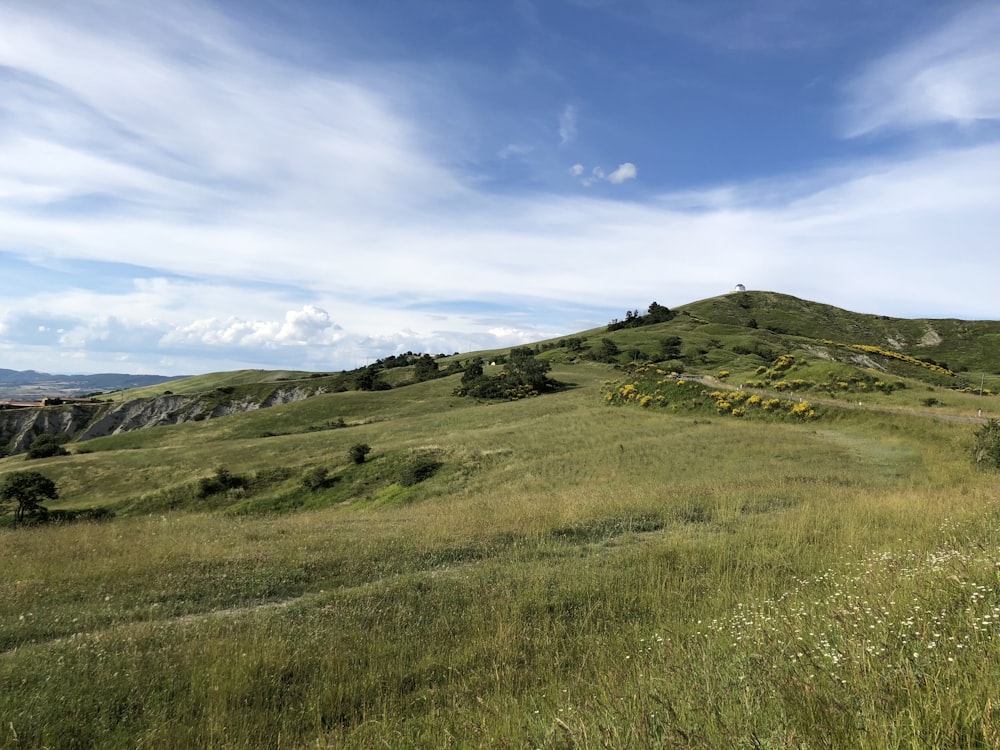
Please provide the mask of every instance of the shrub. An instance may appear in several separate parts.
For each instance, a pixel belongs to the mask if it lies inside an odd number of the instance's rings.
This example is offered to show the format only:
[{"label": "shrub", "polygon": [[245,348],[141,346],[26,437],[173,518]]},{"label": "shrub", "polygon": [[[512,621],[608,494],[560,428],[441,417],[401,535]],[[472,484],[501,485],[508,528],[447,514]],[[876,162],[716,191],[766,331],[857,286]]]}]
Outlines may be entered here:
[{"label": "shrub", "polygon": [[314,492],[328,487],[330,483],[330,479],[328,471],[325,467],[313,467],[304,473],[302,479],[302,483],[305,488]]},{"label": "shrub", "polygon": [[400,477],[400,484],[406,487],[412,486],[425,480],[433,476],[443,464],[434,455],[427,453],[415,455],[404,468]]},{"label": "shrub", "polygon": [[27,453],[27,459],[36,459],[57,456],[69,455],[62,445],[63,440],[53,435],[47,434],[43,434],[36,437],[31,444]]},{"label": "shrub", "polygon": [[1000,421],[993,419],[989,419],[986,424],[975,432],[974,459],[978,464],[1000,469]]},{"label": "shrub", "polygon": [[372,452],[372,448],[370,445],[363,443],[352,445],[348,452],[349,457],[352,462],[359,465],[365,463],[367,455]]},{"label": "shrub", "polygon": [[218,467],[215,472],[214,476],[200,478],[198,485],[198,494],[199,498],[204,498],[230,490],[235,489],[245,489],[247,485],[247,481],[245,477],[232,474],[229,470],[224,467]]}]

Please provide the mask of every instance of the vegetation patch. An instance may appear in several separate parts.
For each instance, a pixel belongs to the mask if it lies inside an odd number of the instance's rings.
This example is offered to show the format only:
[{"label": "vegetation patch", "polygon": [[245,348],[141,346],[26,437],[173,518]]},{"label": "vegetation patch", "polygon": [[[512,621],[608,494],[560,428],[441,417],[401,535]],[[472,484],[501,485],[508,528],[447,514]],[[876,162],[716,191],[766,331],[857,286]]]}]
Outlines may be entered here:
[{"label": "vegetation patch", "polygon": [[499,374],[492,376],[484,374],[484,360],[480,357],[475,357],[467,364],[463,373],[460,385],[453,391],[454,395],[488,399],[517,400],[557,389],[562,385],[547,375],[551,367],[550,363],[536,358],[532,350],[525,348],[516,348],[511,350]]},{"label": "vegetation patch", "polygon": [[771,419],[791,418],[798,421],[810,421],[818,418],[817,408],[809,402],[801,399],[795,401],[777,398],[768,398],[743,390],[713,390],[696,381],[672,377],[663,370],[650,364],[634,368],[631,382],[614,386],[604,394],[608,403],[619,405],[637,405],[644,408],[665,409],[674,412],[688,412],[715,413],[739,418],[748,417],[759,417]]}]

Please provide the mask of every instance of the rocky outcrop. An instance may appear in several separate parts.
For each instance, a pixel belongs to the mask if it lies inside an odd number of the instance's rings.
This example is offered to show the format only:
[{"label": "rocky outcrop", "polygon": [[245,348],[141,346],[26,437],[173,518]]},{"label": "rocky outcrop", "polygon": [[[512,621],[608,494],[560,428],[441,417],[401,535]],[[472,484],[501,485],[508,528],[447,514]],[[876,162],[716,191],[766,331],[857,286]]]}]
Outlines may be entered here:
[{"label": "rocky outcrop", "polygon": [[68,405],[0,410],[0,455],[21,453],[27,450],[36,437],[43,434],[63,436],[72,441],[81,441],[153,427],[216,418],[299,401],[324,392],[323,388],[313,389],[297,385],[278,387],[262,400],[245,395],[234,394],[231,398],[223,401],[203,395],[168,395],[116,403],[108,402],[82,403]]}]

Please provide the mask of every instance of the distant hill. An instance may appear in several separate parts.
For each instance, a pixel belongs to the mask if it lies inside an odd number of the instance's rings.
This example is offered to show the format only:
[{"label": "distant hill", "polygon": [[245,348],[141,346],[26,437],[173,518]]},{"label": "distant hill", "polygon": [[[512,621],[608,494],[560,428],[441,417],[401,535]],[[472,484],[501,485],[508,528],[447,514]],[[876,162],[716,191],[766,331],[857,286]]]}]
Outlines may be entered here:
[{"label": "distant hill", "polygon": [[75,375],[53,374],[31,370],[21,371],[0,368],[0,399],[19,399],[30,400],[37,397],[52,396],[77,396],[98,392],[104,392],[155,385],[176,379],[183,376],[140,375],[116,373],[102,373],[90,375]]}]

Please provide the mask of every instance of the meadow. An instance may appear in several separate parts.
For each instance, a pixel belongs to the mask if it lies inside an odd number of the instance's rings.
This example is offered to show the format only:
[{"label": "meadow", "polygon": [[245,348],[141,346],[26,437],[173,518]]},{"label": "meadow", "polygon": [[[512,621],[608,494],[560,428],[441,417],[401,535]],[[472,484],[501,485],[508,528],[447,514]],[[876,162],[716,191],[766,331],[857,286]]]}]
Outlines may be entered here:
[{"label": "meadow", "polygon": [[[0,477],[29,467],[56,481],[61,497],[51,510],[109,509],[112,520],[0,528],[0,748],[442,748],[989,748],[999,746],[1000,474],[972,461],[976,419],[997,416],[993,322],[888,321],[763,292],[695,302],[668,322],[538,344],[562,388],[554,393],[507,402],[453,396],[460,374],[375,392],[350,390],[350,375],[244,371],[206,375],[132,394],[201,393],[214,404],[230,397],[263,398],[276,383],[306,379],[329,392],[273,408],[68,444],[71,454],[26,462],[22,454],[0,459]],[[611,335],[621,354],[613,362],[587,361]],[[359,443],[373,448],[363,464],[348,457]],[[387,373],[394,387],[408,382],[410,368]],[[922,342],[908,350],[886,349],[888,340]]]},{"label": "meadow", "polygon": [[[813,422],[773,422],[609,405],[601,395],[623,380],[609,365],[556,365],[553,375],[574,386],[555,394],[513,402],[482,403],[450,396],[455,377],[378,393],[340,392],[260,412],[89,441],[76,455],[31,462],[59,482],[65,507],[107,504],[120,510],[113,521],[0,530],[0,747],[90,747],[487,747],[608,748],[660,747],[994,747],[1000,740],[997,710],[1000,542],[998,478],[970,461],[971,425],[910,414],[829,409]],[[181,507],[163,505],[163,487],[187,487],[219,465],[244,476],[284,467],[257,491],[204,504],[175,491]],[[434,455],[441,469],[409,488],[393,480],[395,468],[417,453]],[[340,481],[316,492],[301,487],[301,474],[320,465]],[[374,447],[364,467],[352,467],[345,454],[359,440]],[[2,471],[22,467],[17,457],[2,460]]]}]

